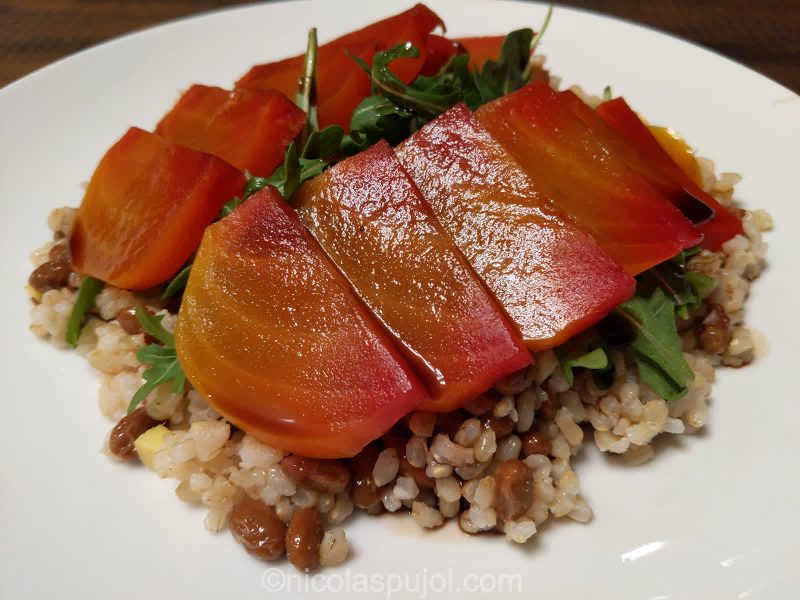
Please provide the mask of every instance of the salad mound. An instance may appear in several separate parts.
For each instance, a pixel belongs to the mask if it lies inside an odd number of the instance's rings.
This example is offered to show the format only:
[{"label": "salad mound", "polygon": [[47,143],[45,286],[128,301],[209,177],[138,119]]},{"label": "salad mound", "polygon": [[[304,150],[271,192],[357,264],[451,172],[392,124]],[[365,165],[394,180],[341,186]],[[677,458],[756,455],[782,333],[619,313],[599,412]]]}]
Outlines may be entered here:
[{"label": "salad mound", "polygon": [[305,54],[254,67],[229,90],[195,84],[150,133],[133,126],[101,159],[79,208],[55,209],[48,220],[55,238],[33,254],[31,331],[61,347],[74,347],[101,373],[100,410],[115,422],[104,447],[108,454],[178,480],[177,497],[208,509],[205,525],[211,532],[228,528],[249,553],[263,560],[287,559],[305,571],[346,561],[349,544],[341,523],[358,508],[372,515],[405,510],[424,529],[454,521],[467,533],[500,531],[517,544],[527,542],[548,518],[592,519],[571,462],[590,436],[598,448],[636,465],[650,460],[657,435],[690,433],[705,426],[716,367],[743,367],[755,358],[755,345],[743,317],[749,287],[766,265],[762,234],[773,226],[766,212],[741,209],[732,199],[738,174],[719,174],[671,130],[648,125],[622,98],[589,96],[579,89],[559,90],[537,51],[551,14],[537,33],[524,28],[502,36],[449,38],[435,32],[444,22],[425,5],[418,6],[321,45],[311,29]]}]

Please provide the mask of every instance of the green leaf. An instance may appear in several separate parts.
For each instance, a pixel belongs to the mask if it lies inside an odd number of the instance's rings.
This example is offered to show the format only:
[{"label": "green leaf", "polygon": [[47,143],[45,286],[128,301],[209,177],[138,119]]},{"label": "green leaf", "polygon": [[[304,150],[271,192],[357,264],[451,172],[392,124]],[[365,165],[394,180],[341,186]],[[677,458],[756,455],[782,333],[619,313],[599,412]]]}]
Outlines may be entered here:
[{"label": "green leaf", "polygon": [[[224,204],[222,208],[218,217],[218,220],[226,217],[238,207],[243,202],[242,198],[236,196]],[[249,184],[250,179],[256,179],[251,177],[248,181]]]},{"label": "green leaf", "polygon": [[571,387],[574,382],[574,368],[583,368],[600,371],[604,371],[609,368],[610,362],[600,339],[594,330],[589,330],[578,335],[555,349],[555,353],[561,364],[565,378]]},{"label": "green leaf", "polygon": [[161,297],[163,299],[168,299],[183,291],[188,281],[191,270],[191,263],[189,263],[180,270],[172,279],[167,286]]},{"label": "green leaf", "polygon": [[664,292],[661,288],[657,287],[650,298],[637,296],[617,307],[614,311],[633,332],[633,340],[629,346],[639,367],[641,377],[653,390],[667,400],[676,400],[686,393],[689,384],[694,378],[694,374],[682,355],[681,341],[677,333],[675,314],[675,304]]},{"label": "green leaf", "polygon": [[701,299],[707,297],[716,286],[716,281],[711,277],[701,272],[689,271],[686,274],[686,281],[694,290],[696,295]]},{"label": "green leaf", "polygon": [[[252,177],[248,179],[243,196],[245,200],[268,185],[274,185],[285,199],[290,196],[299,184],[298,183],[300,167],[295,143],[293,141],[287,150],[283,164],[277,168],[269,178]],[[289,194],[285,193],[287,189],[291,192]]]},{"label": "green leaf", "polygon": [[136,305],[135,314],[144,332],[161,342],[164,346],[174,348],[174,336],[162,326],[161,323],[164,317],[163,315],[152,315],[140,305]]},{"label": "green leaf", "polygon": [[682,251],[672,259],[664,262],[642,273],[638,278],[638,294],[643,295],[649,295],[656,287],[660,287],[664,292],[670,296],[675,304],[677,315],[683,319],[688,319],[690,310],[698,307],[706,296],[714,289],[715,280],[701,273],[687,271],[687,258],[699,252],[699,248],[695,247]]},{"label": "green leaf", "polygon": [[437,116],[461,100],[462,96],[459,83],[444,70],[434,78],[421,76],[410,85],[406,85],[390,68],[390,62],[400,58],[418,58],[420,53],[417,47],[407,42],[377,53],[373,60],[371,75],[374,90],[400,106],[428,118]]},{"label": "green leaf", "polygon": [[150,366],[141,374],[145,382],[134,394],[128,407],[128,414],[132,413],[151,391],[162,385],[172,383],[173,393],[178,394],[182,392],[186,381],[186,377],[179,363],[174,347],[161,346],[154,344],[150,344],[139,349],[136,354],[137,358],[141,364]]},{"label": "green leaf", "polygon": [[605,102],[609,101],[613,98],[613,94],[611,86],[606,86],[603,90],[602,97],[602,101]]},{"label": "green leaf", "polygon": [[336,155],[322,159],[310,159],[298,157],[294,141],[289,147],[285,156],[284,162],[269,178],[249,177],[243,195],[245,200],[253,194],[269,185],[274,185],[285,199],[289,200],[299,186],[304,182],[322,173],[324,169],[335,161]]},{"label": "green leaf", "polygon": [[648,295],[657,287],[661,288],[665,293],[669,295],[677,307],[690,304],[696,300],[694,290],[688,285],[685,275],[685,266],[680,263],[679,256],[675,259],[669,260],[655,266],[641,274],[639,278],[639,292]]},{"label": "green leaf", "polygon": [[384,139],[391,144],[396,144],[408,137],[411,133],[411,122],[414,116],[411,112],[397,105],[386,97],[380,96],[369,96],[359,103],[352,116],[350,126],[350,133],[344,137],[341,143],[341,150],[344,154],[351,155],[366,149],[379,140]]},{"label": "green leaf", "polygon": [[294,142],[288,149],[285,158],[282,172],[280,167],[267,181],[271,183],[272,181],[283,197],[289,199],[300,184],[300,171],[301,167]]},{"label": "green leaf", "polygon": [[[270,184],[268,178],[249,176],[246,183],[242,196],[242,200],[237,198],[238,202],[236,206],[242,204],[245,200],[258,191]],[[275,177],[279,169],[284,168],[281,166],[276,170],[271,177]]]},{"label": "green leaf", "polygon": [[517,90],[530,82],[530,57],[533,49],[546,28],[550,13],[548,12],[545,23],[539,33],[535,36],[530,28],[519,29],[508,34],[502,43],[500,55],[497,60],[487,60],[481,70],[469,68],[468,63],[454,62],[453,67],[461,86],[464,102],[473,110],[490,101]]},{"label": "green leaf", "polygon": [[530,81],[530,56],[545,30],[552,13],[551,8],[539,33],[535,37],[531,29],[522,29],[512,32],[504,39],[498,60],[487,60],[481,70],[470,68],[468,55],[464,54],[452,57],[434,76],[418,76],[411,84],[407,84],[396,75],[390,66],[394,60],[405,58],[417,58],[421,52],[411,43],[400,44],[381,52],[376,53],[371,66],[355,56],[350,56],[370,76],[373,95],[363,100],[351,116],[350,133],[341,141],[341,151],[348,155],[364,150],[382,138],[393,144],[399,143],[427,122],[463,100],[473,110],[487,102],[518,89]]},{"label": "green leaf", "polygon": [[371,66],[363,59],[351,53],[349,49],[345,49],[346,54],[354,61],[355,61],[360,68],[368,75],[371,75]]},{"label": "green leaf", "polygon": [[529,82],[530,76],[529,64],[534,34],[530,28],[524,28],[509,33],[504,40],[501,49],[501,53],[498,61],[490,60],[486,61],[480,74],[487,89],[491,89],[493,98],[484,98],[484,103],[488,101],[515,91]]},{"label": "green leaf", "polygon": [[691,379],[683,383],[679,383],[670,377],[666,376],[661,366],[649,356],[632,348],[631,351],[636,361],[641,379],[645,382],[660,396],[668,401],[678,400],[686,394]]},{"label": "green leaf", "polygon": [[580,367],[595,370],[601,370],[606,368],[609,363],[608,357],[603,348],[599,347],[587,353],[572,360],[570,365],[573,367]]},{"label": "green leaf", "polygon": [[302,158],[313,159],[322,159],[330,157],[338,152],[344,133],[343,129],[337,125],[331,125],[320,131],[315,131],[311,133],[306,142],[301,155]]},{"label": "green leaf", "polygon": [[65,337],[67,343],[73,347],[77,346],[85,320],[86,314],[94,308],[97,296],[103,288],[103,281],[90,276],[84,278],[79,287],[76,300],[67,325]]},{"label": "green leaf", "polygon": [[144,331],[162,344],[149,344],[139,349],[136,354],[137,358],[141,364],[150,366],[141,374],[145,382],[133,396],[128,407],[128,414],[132,413],[153,389],[171,382],[173,386],[173,394],[181,393],[185,385],[186,377],[180,365],[176,354],[174,336],[162,326],[163,315],[152,315],[144,309],[141,305],[137,305],[135,312],[137,318]]}]

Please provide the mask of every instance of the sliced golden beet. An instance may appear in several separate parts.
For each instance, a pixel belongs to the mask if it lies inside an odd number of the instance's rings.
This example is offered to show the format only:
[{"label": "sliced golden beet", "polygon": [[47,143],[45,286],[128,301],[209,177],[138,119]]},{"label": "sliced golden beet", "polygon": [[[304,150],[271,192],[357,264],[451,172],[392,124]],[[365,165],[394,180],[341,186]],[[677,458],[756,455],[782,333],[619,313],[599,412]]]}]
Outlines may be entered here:
[{"label": "sliced golden beet", "polygon": [[293,202],[301,218],[361,297],[395,337],[432,393],[432,400],[420,407],[430,411],[448,411],[460,406],[482,393],[499,379],[528,365],[532,360],[520,337],[436,218],[431,208],[422,197],[386,142],[380,142],[368,150],[341,162],[321,176],[304,184],[293,197]]},{"label": "sliced golden beet", "polygon": [[635,281],[599,245],[591,235],[557,210],[552,201],[544,195],[510,155],[490,135],[465,105],[458,105],[421,129],[397,148],[397,155],[448,232],[522,333],[528,347],[538,350],[554,347],[601,319],[615,306],[633,295]]},{"label": "sliced golden beet", "polygon": [[306,115],[285,96],[277,91],[226,90],[216,87],[194,84],[179,100],[173,108],[158,124],[155,133],[172,142],[185,145],[218,157],[243,171],[248,171],[253,175],[267,177],[282,163],[287,148],[304,126]]},{"label": "sliced golden beet", "polygon": [[617,98],[599,105],[596,112],[606,123],[621,135],[656,167],[694,196],[709,206],[715,213],[712,219],[698,226],[698,231],[703,235],[702,246],[711,250],[719,250],[724,242],[742,232],[742,223],[729,210],[701,188],[675,161],[661,145],[652,132],[622,98]]},{"label": "sliced golden beet", "polygon": [[204,231],[230,198],[240,193],[245,182],[244,176],[236,169],[218,158],[181,145],[170,144],[154,134],[132,127],[102,158],[92,177],[78,212],[70,242],[73,264],[78,271],[124,289],[145,289],[163,283],[179,269],[197,248]]},{"label": "sliced golden beet", "polygon": [[539,188],[553,200],[559,208],[592,234],[604,249],[631,274],[637,274],[676,255],[682,250],[697,244],[702,238],[688,219],[641,176],[626,165],[623,159],[589,130],[545,82],[536,82],[482,106],[476,114],[488,131],[510,152]]},{"label": "sliced golden beet", "polygon": [[397,420],[430,396],[377,322],[274,188],[267,188],[249,198],[229,216],[208,228],[198,251],[186,289],[175,332],[176,349],[187,378],[217,411],[249,434],[274,447],[311,457],[328,458],[352,456],[368,443],[386,432]]}]

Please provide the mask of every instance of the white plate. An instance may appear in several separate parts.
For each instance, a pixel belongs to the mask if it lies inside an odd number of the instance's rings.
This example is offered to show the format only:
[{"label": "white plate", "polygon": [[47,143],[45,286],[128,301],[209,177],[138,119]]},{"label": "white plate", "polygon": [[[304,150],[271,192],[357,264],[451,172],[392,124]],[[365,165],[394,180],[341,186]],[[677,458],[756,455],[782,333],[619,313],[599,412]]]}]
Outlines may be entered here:
[{"label": "white plate", "polygon": [[[530,546],[518,548],[497,537],[468,538],[450,529],[421,535],[408,518],[353,519],[346,528],[354,551],[346,567],[301,581],[284,562],[264,577],[268,565],[249,558],[229,535],[211,536],[203,530],[202,514],[174,498],[172,481],[161,481],[144,469],[113,464],[98,452],[110,424],[96,410],[98,378],[77,354],[54,350],[28,332],[29,307],[23,286],[30,269],[26,254],[47,239],[46,218],[50,208],[80,202],[81,188],[105,150],[132,124],[151,128],[188,84],[199,82],[229,86],[253,64],[301,51],[308,26],[317,25],[323,40],[407,7],[411,2],[315,1],[254,6],[190,19],[125,37],[59,62],[0,91],[0,229],[2,245],[0,316],[0,598],[96,597],[265,598],[265,582],[278,597],[312,596],[297,590],[298,584],[351,589],[350,597],[402,597],[379,587],[428,586],[407,596],[434,595],[433,589],[502,588],[546,598],[797,598],[800,551],[800,484],[798,477],[800,405],[796,386],[800,242],[794,229],[800,221],[800,98],[778,84],[723,58],[673,38],[620,21],[558,7],[542,47],[554,72],[597,93],[608,83],[651,120],[675,127],[723,170],[745,174],[736,194],[747,206],[768,208],[778,226],[770,237],[769,271],[755,284],[747,319],[768,340],[768,354],[748,369],[723,371],[715,388],[708,432],[659,444],[656,460],[639,468],[622,468],[587,446],[578,465],[583,490],[597,514],[592,524],[549,523]],[[455,34],[498,33],[542,23],[543,5],[449,0],[431,3]],[[358,594],[371,574],[373,593]]]}]

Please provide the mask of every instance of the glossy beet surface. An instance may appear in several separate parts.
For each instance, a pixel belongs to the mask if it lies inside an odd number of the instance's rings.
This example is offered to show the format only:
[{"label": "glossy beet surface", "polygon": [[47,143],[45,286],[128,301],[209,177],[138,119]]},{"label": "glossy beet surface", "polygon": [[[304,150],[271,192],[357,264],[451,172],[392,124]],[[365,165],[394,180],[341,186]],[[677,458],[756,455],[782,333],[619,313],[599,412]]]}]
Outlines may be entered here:
[{"label": "glossy beet surface", "polygon": [[698,230],[704,237],[701,245],[712,250],[718,250],[725,241],[742,232],[741,222],[727,209],[706,192],[683,170],[675,162],[659,143],[650,130],[621,97],[601,104],[597,109],[597,114],[663,173],[679,184],[688,192],[712,208],[715,214],[711,220],[698,226]]},{"label": "glossy beet surface", "polygon": [[368,150],[341,162],[321,176],[303,185],[292,199],[300,217],[366,303],[402,345],[408,358],[432,392],[432,401],[423,405],[426,410],[446,411],[458,407],[487,389],[500,378],[526,366],[532,361],[519,336],[444,230],[387,143],[380,142]]},{"label": "glossy beet surface", "polygon": [[541,190],[554,200],[557,206],[590,232],[607,252],[631,274],[637,274],[676,255],[679,251],[699,243],[701,236],[681,213],[638,174],[626,166],[623,160],[591,132],[557,96],[547,83],[537,82],[483,106],[476,113],[492,135],[512,154]]},{"label": "glossy beet surface", "polygon": [[326,458],[351,456],[389,429],[396,421],[429,396],[382,329],[274,188],[267,188],[251,197],[230,215],[207,229],[193,266],[176,327],[176,346],[180,362],[190,382],[217,411],[248,433],[270,445],[305,456]]},{"label": "glossy beet surface", "polygon": [[[354,60],[351,55],[356,56],[371,66],[374,53],[408,41],[421,50],[417,59],[405,58],[392,62],[392,70],[407,83],[413,80],[420,71],[426,60],[426,42],[428,34],[443,23],[441,19],[424,5],[418,4],[410,9],[396,15],[340,37],[319,47],[318,56],[318,117],[320,127],[336,124],[348,129],[351,114],[361,100],[370,94],[370,81],[368,76]],[[239,88],[280,91],[291,98],[295,96],[299,79],[302,74],[305,58],[303,54],[279,61],[255,66],[235,84]],[[324,38],[325,34],[324,28],[320,25],[320,36]]]},{"label": "glossy beet surface", "polygon": [[168,141],[185,145],[218,157],[243,171],[247,170],[255,176],[268,176],[281,164],[287,147],[303,128],[307,116],[281,93],[244,90],[229,91],[216,87],[194,84],[180,99],[172,110],[161,120],[156,129],[156,133]]},{"label": "glossy beet surface", "polygon": [[600,115],[569,89],[558,93],[558,97],[569,106],[570,110],[600,139],[623,159],[626,165],[641,175],[692,222],[696,225],[707,221],[714,217],[714,210],[708,205],[680,185],[636,148],[622,135],[606,123]]},{"label": "glossy beet surface", "polygon": [[559,345],[579,331],[593,324],[633,293],[635,282],[597,243],[587,232],[557,210],[550,199],[541,193],[517,163],[488,133],[466,106],[458,105],[420,130],[398,148],[397,155],[444,226],[520,330],[527,346],[539,350]]},{"label": "glossy beet surface", "polygon": [[428,76],[434,76],[441,68],[445,66],[450,59],[466,52],[464,48],[458,41],[447,39],[446,37],[434,34],[429,34],[426,39],[425,54],[425,63],[418,74]]},{"label": "glossy beet surface", "polygon": [[244,176],[236,169],[216,157],[183,146],[170,144],[154,134],[132,127],[122,138],[109,149],[96,168],[79,209],[70,243],[74,268],[82,274],[90,275],[123,289],[141,290],[161,284],[176,272],[197,248],[204,230],[214,219],[226,201],[240,193],[244,184]]}]

